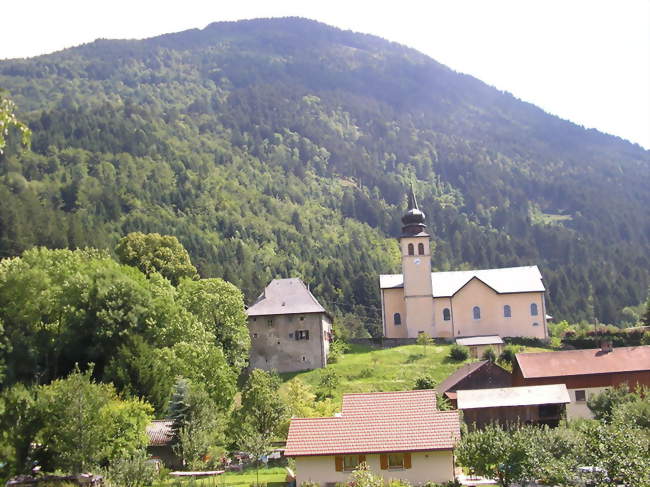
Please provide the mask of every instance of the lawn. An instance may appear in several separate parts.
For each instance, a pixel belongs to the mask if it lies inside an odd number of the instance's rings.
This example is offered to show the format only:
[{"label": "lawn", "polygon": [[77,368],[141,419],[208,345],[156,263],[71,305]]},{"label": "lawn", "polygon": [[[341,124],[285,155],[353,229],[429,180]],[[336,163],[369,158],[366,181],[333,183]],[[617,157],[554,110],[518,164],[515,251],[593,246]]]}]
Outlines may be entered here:
[{"label": "lawn", "polygon": [[[257,475],[254,467],[245,469],[243,472],[228,472],[219,476],[195,480],[189,479],[174,479],[170,478],[163,483],[155,484],[155,487],[172,487],[177,486],[188,487],[194,485],[204,487],[229,487],[233,486],[242,487],[248,487],[252,484],[257,483]],[[269,487],[285,487],[285,478],[287,473],[286,469],[282,467],[266,468],[262,466],[259,470],[259,480],[260,484],[265,484]]]},{"label": "lawn", "polygon": [[[420,345],[409,345],[387,349],[382,349],[359,345],[351,345],[350,350],[336,363],[329,365],[340,376],[340,383],[333,394],[333,399],[339,403],[343,393],[411,390],[416,378],[427,373],[438,383],[440,382],[466,362],[451,361],[448,357],[450,345],[444,345],[430,345],[425,348]],[[323,372],[323,368],[304,372],[280,374],[285,381],[297,377],[312,386],[316,392],[319,388],[319,383]],[[526,351],[543,351],[544,349],[526,347]]]}]

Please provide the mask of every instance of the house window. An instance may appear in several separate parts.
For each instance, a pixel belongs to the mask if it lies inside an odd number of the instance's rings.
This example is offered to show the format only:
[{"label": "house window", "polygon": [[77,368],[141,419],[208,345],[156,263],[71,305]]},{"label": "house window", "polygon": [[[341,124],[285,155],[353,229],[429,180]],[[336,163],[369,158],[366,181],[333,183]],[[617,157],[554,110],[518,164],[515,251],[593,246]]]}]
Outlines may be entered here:
[{"label": "house window", "polygon": [[443,311],[443,320],[445,321],[449,321],[451,318],[451,312],[449,308],[444,308]]},{"label": "house window", "polygon": [[293,316],[291,315],[290,314],[287,318],[288,322],[292,322],[293,320]]},{"label": "house window", "polygon": [[509,305],[505,305],[503,309],[503,311],[504,317],[509,318],[511,317],[511,308]]},{"label": "house window", "polygon": [[345,455],[343,459],[343,470],[346,471],[351,471],[355,469],[359,464],[359,455]]},{"label": "house window", "polygon": [[481,316],[480,307],[476,306],[474,307],[473,308],[473,319],[476,320],[480,320],[481,318]]},{"label": "house window", "polygon": [[252,321],[255,322],[256,320],[255,316],[254,318],[253,316]]},{"label": "house window", "polygon": [[257,336],[257,333],[253,333],[253,338],[257,338],[258,334]]},{"label": "house window", "polygon": [[295,333],[295,339],[298,340],[309,340],[309,330],[297,330]]},{"label": "house window", "polygon": [[394,325],[401,325],[401,317],[400,313],[394,313],[393,317],[394,319]]},{"label": "house window", "polygon": [[300,319],[300,321],[304,321],[304,316],[301,316]]},{"label": "house window", "polygon": [[585,402],[586,400],[586,391],[584,390],[575,390],[575,398],[576,402]]},{"label": "house window", "polygon": [[273,320],[274,319],[271,318],[267,319],[267,325],[270,327],[274,326],[273,325]]},{"label": "house window", "polygon": [[409,243],[408,246],[408,255],[414,255],[414,245],[411,243]]},{"label": "house window", "polygon": [[536,303],[532,303],[531,302],[530,309],[531,316],[537,316],[538,314],[538,307]]},{"label": "house window", "polygon": [[388,455],[388,469],[404,469],[404,453],[392,453]]},{"label": "house window", "polygon": [[423,243],[419,243],[418,246],[418,254],[420,255],[424,255],[424,245]]}]

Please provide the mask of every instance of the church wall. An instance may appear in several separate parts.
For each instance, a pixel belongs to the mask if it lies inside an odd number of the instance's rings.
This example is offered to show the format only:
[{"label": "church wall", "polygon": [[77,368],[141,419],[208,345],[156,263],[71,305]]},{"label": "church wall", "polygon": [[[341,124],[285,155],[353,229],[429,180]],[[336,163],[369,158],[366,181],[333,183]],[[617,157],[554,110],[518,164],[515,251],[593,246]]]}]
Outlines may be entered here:
[{"label": "church wall", "polygon": [[[498,294],[479,280],[474,279],[456,293],[452,300],[455,337],[462,336],[497,335],[504,337],[515,336],[523,336],[544,339],[546,327],[543,302],[543,293],[522,293]],[[481,315],[479,320],[473,319],[473,308],[476,306],[480,307]],[[538,316],[531,316],[530,311],[531,303],[536,303],[538,308]],[[503,305],[509,305],[511,309],[511,318],[504,317]],[[539,323],[535,327],[533,323]]]},{"label": "church wall", "polygon": [[[453,327],[453,311],[451,298],[447,297],[441,297],[437,298],[434,298],[434,309],[435,315],[434,315],[436,335],[434,336],[441,338],[450,338],[454,336]],[[444,320],[444,309],[450,309],[450,315],[451,319],[447,321]]]},{"label": "church wall", "polygon": [[[406,312],[404,296],[404,292],[402,288],[397,288],[395,289],[383,289],[384,317],[385,322],[384,324],[385,336],[389,338],[407,338],[406,316]],[[401,325],[394,325],[394,313],[399,313],[401,318]]]}]

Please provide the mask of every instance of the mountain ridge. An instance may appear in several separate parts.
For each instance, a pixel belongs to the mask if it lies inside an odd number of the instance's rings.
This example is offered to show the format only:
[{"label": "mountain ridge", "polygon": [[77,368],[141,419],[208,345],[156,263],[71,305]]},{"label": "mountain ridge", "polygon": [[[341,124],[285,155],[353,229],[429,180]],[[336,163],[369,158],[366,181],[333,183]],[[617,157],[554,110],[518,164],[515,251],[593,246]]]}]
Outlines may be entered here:
[{"label": "mountain ridge", "polygon": [[[461,74],[412,49],[368,34],[356,34],[303,18],[227,22],[142,40],[102,40],[24,61],[0,61],[0,85],[10,89],[34,132],[33,153],[5,157],[2,176],[8,197],[24,212],[28,195],[67,229],[54,246],[88,244],[108,248],[122,232],[140,230],[178,234],[203,274],[230,278],[253,299],[269,278],[296,274],[315,283],[323,298],[361,316],[378,307],[375,276],[394,270],[397,263],[391,238],[397,235],[406,186],[416,180],[436,246],[435,269],[539,264],[548,282],[550,309],[559,317],[621,321],[623,308],[643,301],[649,280],[650,225],[642,209],[650,204],[646,177],[650,169],[650,152],[625,140],[565,121],[467,75]],[[128,154],[137,168],[155,178],[167,177],[157,194],[144,179],[140,188],[108,182],[92,160],[107,162],[120,180],[127,165],[122,154]],[[49,242],[27,223],[24,243],[0,246],[6,256],[29,246]],[[267,246],[272,249],[256,277],[252,267],[241,275],[235,269]],[[72,238],[70,228],[83,216],[100,235]],[[342,251],[317,226],[329,227],[347,247]],[[353,249],[354,233],[367,239]],[[210,261],[219,257],[233,260],[220,266]],[[377,255],[378,245],[391,255]]]}]

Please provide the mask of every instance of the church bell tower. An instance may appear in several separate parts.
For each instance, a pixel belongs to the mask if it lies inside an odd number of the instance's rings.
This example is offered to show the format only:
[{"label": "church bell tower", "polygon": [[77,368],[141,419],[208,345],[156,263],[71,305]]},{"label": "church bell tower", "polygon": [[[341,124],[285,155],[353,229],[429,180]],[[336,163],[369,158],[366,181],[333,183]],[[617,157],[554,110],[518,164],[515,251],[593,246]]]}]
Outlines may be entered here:
[{"label": "church bell tower", "polygon": [[402,270],[404,282],[404,295],[406,316],[405,322],[409,338],[416,338],[420,332],[424,332],[433,337],[436,337],[434,319],[434,303],[432,290],[431,269],[430,235],[426,232],[425,215],[418,207],[412,185],[408,197],[408,210],[402,218],[402,233],[399,239],[402,258]]}]

